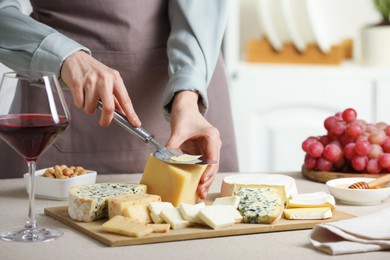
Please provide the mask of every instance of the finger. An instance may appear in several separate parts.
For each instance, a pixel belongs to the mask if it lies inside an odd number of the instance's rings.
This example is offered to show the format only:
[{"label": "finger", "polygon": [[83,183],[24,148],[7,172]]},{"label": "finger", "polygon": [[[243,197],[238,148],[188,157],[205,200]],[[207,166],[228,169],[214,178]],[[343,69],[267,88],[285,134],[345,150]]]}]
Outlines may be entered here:
[{"label": "finger", "polygon": [[106,95],[101,97],[102,103],[103,103],[101,116],[99,122],[99,124],[103,127],[107,127],[111,122],[113,118],[113,114],[115,109],[115,104],[113,96],[106,96]]},{"label": "finger", "polygon": [[[205,199],[213,181],[214,181],[218,167],[217,167],[214,165],[210,165],[206,170],[205,174],[203,175],[207,175],[209,176],[205,179],[204,180],[203,178],[204,182],[201,181],[198,186],[197,191],[199,198],[204,199]],[[212,173],[207,173],[207,171],[211,172]]]},{"label": "finger", "polygon": [[117,76],[114,87],[114,94],[119,104],[119,107],[122,109],[128,120],[134,127],[139,127],[141,126],[141,122],[133,107],[131,100],[122,80],[119,75],[119,79]]}]

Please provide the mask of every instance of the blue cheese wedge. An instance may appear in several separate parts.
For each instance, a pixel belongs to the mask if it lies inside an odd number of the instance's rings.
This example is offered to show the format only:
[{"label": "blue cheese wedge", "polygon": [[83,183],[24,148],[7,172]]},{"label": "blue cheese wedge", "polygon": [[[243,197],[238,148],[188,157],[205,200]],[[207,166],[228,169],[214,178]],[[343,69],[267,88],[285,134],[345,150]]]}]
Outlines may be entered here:
[{"label": "blue cheese wedge", "polygon": [[130,194],[145,194],[147,190],[146,185],[140,184],[114,183],[98,183],[96,184],[91,184],[72,187],[69,191],[68,204],[68,213],[72,219],[85,222],[91,222],[108,216],[108,211],[107,198],[114,196]]},{"label": "blue cheese wedge", "polygon": [[238,207],[238,209],[243,217],[243,221],[246,223],[270,224],[280,219],[284,209],[284,195],[285,197],[284,189],[279,189],[278,187],[270,186],[266,186],[262,185],[258,187],[256,185],[246,186],[242,186],[234,191],[234,195],[239,196],[240,200]]}]

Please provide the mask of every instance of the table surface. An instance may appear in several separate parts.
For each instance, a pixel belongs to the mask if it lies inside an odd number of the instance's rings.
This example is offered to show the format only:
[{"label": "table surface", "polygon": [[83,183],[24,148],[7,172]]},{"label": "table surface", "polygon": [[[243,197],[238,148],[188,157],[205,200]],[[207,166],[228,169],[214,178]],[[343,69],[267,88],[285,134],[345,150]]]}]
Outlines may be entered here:
[{"label": "table surface", "polygon": [[[331,256],[314,249],[309,241],[310,229],[306,230],[265,233],[191,240],[119,247],[109,247],[43,214],[45,207],[65,206],[68,202],[36,198],[35,202],[37,223],[47,227],[61,230],[65,233],[60,239],[44,243],[40,242],[34,243],[12,242],[0,241],[0,259],[4,260],[13,259],[94,259],[133,259],[238,259],[243,256],[247,259],[317,259],[327,259],[331,257],[339,259],[389,259],[390,251],[383,251],[336,256]],[[0,222],[0,230],[14,229],[23,226],[27,218],[28,208],[28,200],[24,180],[20,178],[0,180],[0,203],[1,207]],[[295,179],[299,193],[322,191],[327,191],[325,184],[310,181],[306,179],[298,171],[288,173],[278,173],[291,176]],[[390,197],[380,204],[369,206],[354,206],[338,204],[336,209],[358,216],[372,213],[386,207],[390,207]],[[97,182],[126,182],[139,183],[142,174],[112,174],[108,175],[98,175]],[[223,177],[233,174],[219,173],[211,186],[210,193],[219,193]]]}]

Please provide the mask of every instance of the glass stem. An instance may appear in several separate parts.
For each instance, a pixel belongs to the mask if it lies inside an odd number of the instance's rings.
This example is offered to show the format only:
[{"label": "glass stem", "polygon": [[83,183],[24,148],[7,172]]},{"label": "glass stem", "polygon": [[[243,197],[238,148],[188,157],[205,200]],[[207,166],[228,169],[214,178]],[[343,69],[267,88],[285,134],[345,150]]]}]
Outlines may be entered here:
[{"label": "glass stem", "polygon": [[34,182],[35,176],[36,164],[35,160],[27,161],[27,162],[29,174],[29,185],[30,189],[29,196],[29,204],[28,219],[26,223],[25,227],[29,229],[34,229],[36,228],[35,209],[35,180]]}]

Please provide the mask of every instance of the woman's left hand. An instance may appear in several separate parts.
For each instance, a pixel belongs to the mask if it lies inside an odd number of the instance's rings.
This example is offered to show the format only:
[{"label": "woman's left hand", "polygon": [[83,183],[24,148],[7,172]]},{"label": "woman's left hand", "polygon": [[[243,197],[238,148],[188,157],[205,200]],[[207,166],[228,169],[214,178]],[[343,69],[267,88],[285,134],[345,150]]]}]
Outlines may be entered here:
[{"label": "woman's left hand", "polygon": [[217,163],[209,165],[201,177],[197,191],[198,196],[202,199],[205,198],[219,168],[220,151],[222,144],[218,129],[212,126],[203,116],[199,111],[198,106],[198,93],[190,91],[183,91],[176,93],[171,112],[171,135],[166,145],[167,147],[174,148],[180,148],[183,152],[194,155],[202,155],[203,159],[216,161]]}]

